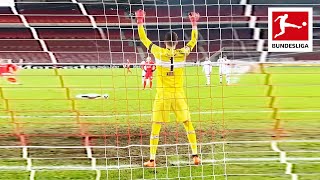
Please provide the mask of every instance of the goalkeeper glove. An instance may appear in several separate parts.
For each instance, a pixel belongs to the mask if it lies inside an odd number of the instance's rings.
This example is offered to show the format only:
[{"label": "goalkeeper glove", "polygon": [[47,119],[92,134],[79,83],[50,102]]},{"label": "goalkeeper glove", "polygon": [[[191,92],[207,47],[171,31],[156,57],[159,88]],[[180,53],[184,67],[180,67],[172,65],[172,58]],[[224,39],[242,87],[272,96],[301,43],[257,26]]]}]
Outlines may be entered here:
[{"label": "goalkeeper glove", "polygon": [[138,26],[139,25],[143,25],[144,23],[145,11],[144,11],[141,9],[139,9],[139,10],[135,12],[136,17],[137,21]]},{"label": "goalkeeper glove", "polygon": [[192,13],[189,13],[189,18],[191,22],[192,26],[192,27],[196,27],[197,25],[197,21],[198,21],[200,17],[199,13],[194,12],[190,12]]}]

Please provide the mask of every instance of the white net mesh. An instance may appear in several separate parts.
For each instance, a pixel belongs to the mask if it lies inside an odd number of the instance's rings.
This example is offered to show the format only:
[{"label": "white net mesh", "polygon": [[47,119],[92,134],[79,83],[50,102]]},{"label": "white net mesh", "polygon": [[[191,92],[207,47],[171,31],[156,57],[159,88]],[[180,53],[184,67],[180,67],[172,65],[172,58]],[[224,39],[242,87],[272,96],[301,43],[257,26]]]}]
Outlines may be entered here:
[{"label": "white net mesh", "polygon": [[[318,1],[279,1],[241,0],[133,0],[128,1],[98,0],[59,0],[41,1],[16,1],[15,6],[0,7],[0,59],[12,59],[15,64],[24,59],[22,67],[16,77],[21,84],[10,83],[6,75],[2,75],[0,86],[0,179],[187,179],[294,179],[317,179],[319,175],[319,128],[318,118],[320,114],[319,95],[320,86],[318,80],[320,76],[317,46],[319,38],[317,25],[318,11],[314,7],[314,53],[267,53],[267,8],[273,6],[306,6],[317,7]],[[141,83],[142,70],[139,63],[149,55],[154,58],[139,39],[134,12],[139,9],[146,11],[145,26],[148,36],[154,44],[164,47],[164,37],[166,32],[173,31],[178,34],[178,48],[185,46],[190,39],[192,27],[187,14],[194,11],[200,13],[201,17],[198,23],[199,36],[197,45],[186,59],[184,79],[184,88],[198,141],[198,154],[203,162],[197,166],[193,165],[192,152],[184,129],[181,123],[176,123],[173,114],[170,122],[163,125],[160,134],[157,156],[157,168],[144,168],[143,163],[149,160],[149,142],[150,138],[152,109],[156,90],[143,91]],[[228,81],[226,75],[230,75],[230,84],[219,82],[219,67],[222,63],[228,65],[229,70],[223,78]],[[202,63],[208,56],[211,61],[209,64],[212,68],[209,83]],[[217,61],[224,54],[231,62],[218,63]],[[308,62],[295,62],[298,60],[308,60]],[[154,88],[158,87],[155,81]]]}]

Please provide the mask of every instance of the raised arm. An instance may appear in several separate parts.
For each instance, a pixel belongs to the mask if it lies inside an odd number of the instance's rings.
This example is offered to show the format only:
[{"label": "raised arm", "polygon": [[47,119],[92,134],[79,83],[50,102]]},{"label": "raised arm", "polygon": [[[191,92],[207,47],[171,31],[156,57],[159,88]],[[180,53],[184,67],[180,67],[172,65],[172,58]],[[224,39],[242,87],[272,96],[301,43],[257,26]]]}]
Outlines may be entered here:
[{"label": "raised arm", "polygon": [[191,22],[192,26],[191,39],[184,48],[181,49],[185,52],[185,54],[189,54],[192,51],[196,44],[198,39],[197,20],[198,21],[200,17],[199,13],[192,12],[189,14],[189,18]]},{"label": "raised arm", "polygon": [[192,26],[191,40],[188,42],[187,46],[191,48],[191,50],[193,49],[197,42],[198,37],[197,22],[198,21],[200,17],[199,13],[192,12],[189,14],[189,18],[191,22]]},{"label": "raised arm", "polygon": [[138,28],[138,33],[141,41],[147,49],[151,51],[153,44],[150,39],[149,40],[144,29],[144,25],[145,11],[144,11],[140,9],[135,13],[136,16]]}]

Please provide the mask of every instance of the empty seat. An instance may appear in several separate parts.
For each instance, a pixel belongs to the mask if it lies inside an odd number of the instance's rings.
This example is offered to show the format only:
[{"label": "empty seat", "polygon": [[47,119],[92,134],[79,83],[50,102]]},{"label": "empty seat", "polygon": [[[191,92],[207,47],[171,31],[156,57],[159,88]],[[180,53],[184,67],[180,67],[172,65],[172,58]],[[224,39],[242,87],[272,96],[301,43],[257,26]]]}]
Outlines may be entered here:
[{"label": "empty seat", "polygon": [[199,60],[204,58],[202,53],[191,52],[189,56],[187,57],[186,61],[189,62],[197,62]]},{"label": "empty seat", "polygon": [[58,61],[58,62],[63,63],[100,63],[109,61],[110,63],[110,53],[105,53],[101,52],[97,53],[96,52],[88,53],[78,52],[80,53],[68,53],[64,52],[66,53],[54,53],[55,56]]},{"label": "empty seat", "polygon": [[48,53],[42,52],[0,52],[0,58],[7,59],[11,59],[16,60],[23,59],[28,63],[50,63],[52,62]]},{"label": "empty seat", "polygon": [[45,41],[50,51],[57,52],[102,52],[100,51],[107,52],[116,52],[120,53],[135,52],[135,48],[133,46],[129,46],[127,41],[120,41],[100,40],[96,39],[98,40],[47,40]]},{"label": "empty seat", "polygon": [[103,16],[105,15],[101,15],[97,16],[94,16],[95,21],[98,23],[113,23],[117,24],[122,23],[131,23],[131,20],[129,18],[121,17],[120,17],[116,15],[111,15]]},{"label": "empty seat", "polygon": [[33,39],[33,37],[30,30],[27,28],[15,28],[10,27],[6,28],[0,28],[0,39]]},{"label": "empty seat", "polygon": [[260,23],[264,23],[263,22],[267,23],[268,21],[268,17],[266,16],[257,16],[257,20],[256,21]]},{"label": "empty seat", "polygon": [[106,28],[104,29],[103,30],[104,34],[105,34],[107,39],[115,39],[120,40],[122,39],[122,35],[121,30],[112,28]]},{"label": "empty seat", "polygon": [[109,51],[109,48],[108,43],[104,43],[103,47],[101,41],[99,46],[97,40],[46,40],[46,43],[50,51],[57,52],[90,52],[105,51]]},{"label": "empty seat", "polygon": [[94,4],[84,4],[85,7],[88,13],[88,14],[93,15],[121,15],[119,16],[125,15],[125,10],[123,9],[118,9],[115,5],[113,8],[108,5],[108,8],[106,4],[104,8],[102,3],[96,3]]},{"label": "empty seat", "polygon": [[253,37],[254,29],[250,28],[241,28],[237,29],[234,29],[234,32],[237,33],[237,38],[235,35],[234,33],[234,38],[245,39],[252,39]]},{"label": "empty seat", "polygon": [[39,33],[39,37],[43,39],[101,39],[101,36],[98,30],[93,28],[37,28],[37,32]]},{"label": "empty seat", "polygon": [[268,16],[268,7],[270,6],[266,5],[253,5],[252,10],[253,10],[252,13],[254,16]]},{"label": "empty seat", "polygon": [[211,42],[207,44],[209,45],[205,45],[203,46],[206,51],[213,52],[219,51],[222,47],[220,43],[220,41],[216,42]]},{"label": "empty seat", "polygon": [[58,62],[63,63],[124,63],[128,59],[132,62],[136,62],[137,54],[137,53],[130,52],[132,53],[122,52],[115,52],[111,53],[105,52],[101,52],[81,53],[83,52],[77,53],[66,53],[68,52],[63,53],[59,52],[60,53],[54,53],[58,61]]},{"label": "empty seat", "polygon": [[[120,55],[112,55],[115,57],[112,62],[111,58],[112,54],[111,53],[101,52],[97,52],[95,53],[54,53],[58,61],[58,62],[63,63],[109,63],[114,62],[114,63],[118,62],[119,64],[120,60],[119,58],[120,56]],[[121,64],[123,59],[121,55],[121,57]]]},{"label": "empty seat", "polygon": [[0,15],[0,23],[3,24],[9,24],[9,25],[13,23],[21,23],[22,25],[22,22],[19,16],[15,15]]},{"label": "empty seat", "polygon": [[79,8],[78,4],[69,2],[59,3],[49,3],[51,4],[45,3],[37,2],[36,6],[34,3],[21,3],[21,2],[16,4],[16,8],[17,8],[19,13],[22,14],[46,14],[44,15],[51,14],[55,14],[53,15],[62,14],[60,15],[69,14],[82,14],[81,10]]},{"label": "empty seat", "polygon": [[246,61],[254,60],[258,60],[260,57],[260,52],[254,51],[244,51],[246,52],[240,51],[234,51],[232,52],[228,52],[224,53],[230,58],[228,59],[248,60]]},{"label": "empty seat", "polygon": [[206,16],[210,16],[208,17],[213,16],[219,16],[219,12],[218,7],[219,9],[218,5],[208,5],[207,8],[207,12]]},{"label": "empty seat", "polygon": [[29,23],[91,23],[88,17],[86,16],[81,15],[77,16],[68,16],[64,15],[54,16],[47,16],[49,15],[43,16],[37,16],[31,15],[33,16],[27,15],[26,14],[26,18]]},{"label": "empty seat", "polygon": [[110,50],[111,52],[124,53],[123,50],[124,50],[122,46],[110,46]]},{"label": "empty seat", "polygon": [[8,14],[6,15],[10,14],[14,14],[13,13],[10,7],[0,7],[0,14]]},{"label": "empty seat", "polygon": [[183,16],[183,10],[182,12],[181,6],[170,6],[169,9],[170,17],[179,17]]},{"label": "empty seat", "polygon": [[261,39],[268,39],[268,29],[261,29],[261,37],[260,35]]},{"label": "empty seat", "polygon": [[305,53],[295,54],[291,55],[293,56],[295,60],[312,61],[319,61],[320,52],[319,54],[319,52],[315,52],[313,53]]},{"label": "empty seat", "polygon": [[132,29],[133,30],[129,29],[125,29],[121,32],[123,32],[125,38],[128,39],[135,39],[135,37],[138,37],[138,31],[136,31]]},{"label": "empty seat", "polygon": [[255,40],[239,40],[235,39],[233,40],[222,40],[221,43],[221,47],[233,47],[235,48],[231,50],[233,51],[242,51],[248,49],[256,49],[257,43],[257,41]]},{"label": "empty seat", "polygon": [[146,17],[156,17],[157,16],[157,12],[154,6],[148,7],[147,5],[144,10],[145,10],[146,14]]},{"label": "empty seat", "polygon": [[0,40],[0,51],[42,51],[42,49],[40,45],[39,41],[35,40]]},{"label": "empty seat", "polygon": [[245,6],[243,5],[222,5],[220,8],[220,15],[223,16],[243,16],[245,11]]}]

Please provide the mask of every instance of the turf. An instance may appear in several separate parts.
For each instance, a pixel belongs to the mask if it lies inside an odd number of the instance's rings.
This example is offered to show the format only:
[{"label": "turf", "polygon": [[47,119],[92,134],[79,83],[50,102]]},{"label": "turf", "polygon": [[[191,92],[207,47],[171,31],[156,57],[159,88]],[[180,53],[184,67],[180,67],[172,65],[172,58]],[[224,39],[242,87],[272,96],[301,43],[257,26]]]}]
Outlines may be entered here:
[{"label": "turf", "polygon": [[[160,144],[158,152],[158,169],[147,169],[142,167],[143,161],[147,160],[149,152],[147,147],[149,139],[151,113],[155,90],[142,90],[141,85],[140,69],[133,69],[133,74],[127,74],[124,69],[95,69],[21,70],[19,79],[24,85],[9,85],[3,79],[0,83],[0,146],[19,146],[24,143],[30,146],[49,146],[45,148],[28,148],[28,158],[31,158],[36,180],[80,179],[86,180],[99,178],[104,179],[223,179],[274,180],[291,179],[291,175],[285,173],[287,164],[280,163],[280,153],[271,149],[270,141],[275,139],[280,140],[307,140],[311,142],[278,142],[279,148],[287,153],[287,159],[293,165],[292,172],[297,174],[300,179],[318,179],[320,170],[319,149],[319,116],[320,67],[268,67],[265,74],[243,74],[238,84],[230,86],[219,85],[215,68],[211,86],[204,85],[205,80],[200,67],[187,67],[185,73],[185,91],[199,142],[204,143],[199,149],[204,163],[200,166],[189,165],[189,149],[183,127],[175,122],[173,114],[170,122],[163,126],[161,133]],[[27,160],[22,158],[22,148],[0,148],[0,179],[12,180],[29,179],[30,173],[27,168]],[[75,98],[76,94],[91,93],[109,94],[109,99],[84,100]],[[82,147],[57,149],[53,146],[82,146],[86,143],[99,147],[91,148],[96,167],[92,169],[92,159],[88,157],[88,151]]]}]

